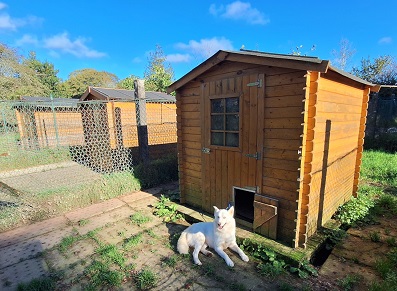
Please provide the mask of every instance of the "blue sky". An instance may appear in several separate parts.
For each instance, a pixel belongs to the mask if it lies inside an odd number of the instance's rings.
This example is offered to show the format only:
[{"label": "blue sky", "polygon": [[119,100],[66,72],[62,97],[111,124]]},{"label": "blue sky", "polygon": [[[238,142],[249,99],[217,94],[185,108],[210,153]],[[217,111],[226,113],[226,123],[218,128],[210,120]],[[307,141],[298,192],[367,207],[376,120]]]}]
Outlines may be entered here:
[{"label": "blue sky", "polygon": [[242,45],[247,49],[278,53],[289,54],[299,46],[301,53],[333,61],[335,57],[332,52],[339,50],[341,39],[347,39],[355,53],[348,66],[359,66],[361,58],[373,58],[383,55],[397,56],[397,25],[396,21],[397,1],[393,0],[383,1],[351,1],[347,0],[319,1],[216,1],[136,1],[120,0],[116,1],[54,0],[16,0],[4,1],[0,0],[0,42],[18,49],[19,53],[26,56],[30,50],[35,51],[39,60],[52,62],[59,71],[58,76],[65,80],[71,72],[79,69],[88,68],[115,73],[121,80],[131,74],[142,77],[147,66],[149,53],[155,50],[156,44],[161,46],[178,79],[220,49],[239,50]]}]

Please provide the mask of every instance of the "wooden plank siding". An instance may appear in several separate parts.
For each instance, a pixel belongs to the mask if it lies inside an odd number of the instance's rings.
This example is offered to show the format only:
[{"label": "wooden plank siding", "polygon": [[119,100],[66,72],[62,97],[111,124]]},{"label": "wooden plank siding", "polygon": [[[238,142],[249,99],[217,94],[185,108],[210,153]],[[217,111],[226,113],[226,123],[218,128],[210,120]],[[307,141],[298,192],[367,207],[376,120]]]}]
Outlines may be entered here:
[{"label": "wooden plank siding", "polygon": [[196,83],[189,83],[185,88],[176,94],[177,131],[177,135],[178,163],[181,197],[180,199],[181,203],[187,203],[191,205],[201,207],[202,203],[201,190],[201,174],[202,170],[201,159],[201,129],[200,106],[201,87]]},{"label": "wooden plank siding", "polygon": [[[305,231],[305,237],[310,237],[319,227],[329,220],[340,205],[349,200],[353,192],[354,181],[356,169],[357,152],[363,104],[363,88],[359,88],[338,82],[326,74],[319,79],[317,97],[315,107],[315,126],[312,132],[314,136],[312,147],[312,158],[310,172],[307,176],[311,179],[309,185],[310,193],[309,199],[303,199],[308,205],[307,221],[304,228],[301,221],[302,235]],[[303,236],[299,241],[303,242]]]}]

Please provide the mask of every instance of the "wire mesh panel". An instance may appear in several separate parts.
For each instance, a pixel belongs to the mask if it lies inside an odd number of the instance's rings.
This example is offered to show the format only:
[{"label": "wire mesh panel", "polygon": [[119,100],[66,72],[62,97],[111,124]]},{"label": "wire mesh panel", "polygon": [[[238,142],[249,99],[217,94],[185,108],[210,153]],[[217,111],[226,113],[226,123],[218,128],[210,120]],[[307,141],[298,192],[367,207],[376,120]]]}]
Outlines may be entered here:
[{"label": "wire mesh panel", "polygon": [[[15,101],[0,101],[1,120],[0,129],[0,177],[7,175],[12,171],[31,171],[26,168],[48,165],[50,168],[55,164],[63,162],[74,162],[87,167],[99,173],[111,173],[117,171],[132,171],[134,165],[140,161],[139,152],[138,125],[137,121],[140,114],[136,102],[110,101],[106,102],[98,101],[81,102],[70,99],[37,102]],[[147,142],[151,159],[156,159],[171,153],[176,155],[176,110],[175,103],[169,102],[152,102],[144,102],[146,108],[147,132]]]}]

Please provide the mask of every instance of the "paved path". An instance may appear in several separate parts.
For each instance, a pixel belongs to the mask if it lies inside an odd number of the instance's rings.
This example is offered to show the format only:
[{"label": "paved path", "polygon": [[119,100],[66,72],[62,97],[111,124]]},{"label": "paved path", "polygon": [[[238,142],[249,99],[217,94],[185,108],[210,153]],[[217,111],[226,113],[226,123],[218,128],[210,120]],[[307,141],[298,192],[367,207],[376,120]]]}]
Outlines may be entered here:
[{"label": "paved path", "polygon": [[[141,207],[146,207],[150,204],[154,203],[157,199],[155,195],[159,194],[164,189],[164,185],[160,188],[153,188],[144,192],[137,192],[109,200],[67,213],[65,215],[54,218],[8,231],[0,234],[0,290],[16,290],[18,283],[25,282],[29,282],[34,279],[43,276],[48,275],[50,269],[41,253],[52,248],[60,243],[62,239],[71,235],[77,231],[80,235],[84,235],[90,231],[129,217],[135,211]],[[89,220],[93,222],[83,226],[77,227],[78,223],[84,220]],[[108,233],[108,239],[111,239],[111,234]],[[170,184],[171,188],[176,186]],[[154,223],[162,223],[158,221]]]}]

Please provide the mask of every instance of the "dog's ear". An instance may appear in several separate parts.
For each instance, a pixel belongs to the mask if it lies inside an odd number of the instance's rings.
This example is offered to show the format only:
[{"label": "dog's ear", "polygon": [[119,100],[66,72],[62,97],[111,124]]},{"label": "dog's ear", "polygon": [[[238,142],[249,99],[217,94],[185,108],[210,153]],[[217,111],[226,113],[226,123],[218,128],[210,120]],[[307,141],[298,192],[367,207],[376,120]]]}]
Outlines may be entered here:
[{"label": "dog's ear", "polygon": [[231,216],[233,217],[234,215],[234,206],[231,206],[228,211]]},{"label": "dog's ear", "polygon": [[219,209],[215,206],[213,206],[215,211],[213,212],[215,213],[219,212]]}]

